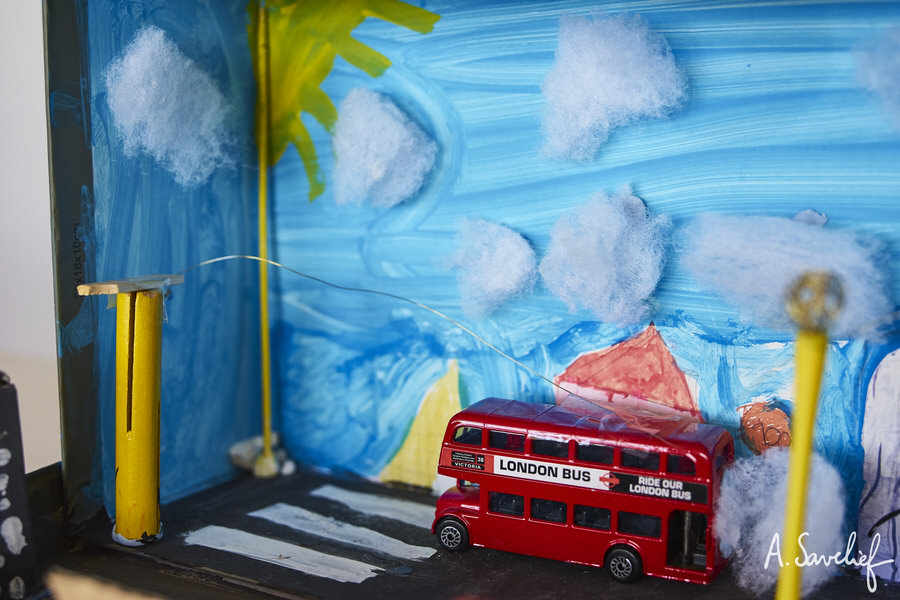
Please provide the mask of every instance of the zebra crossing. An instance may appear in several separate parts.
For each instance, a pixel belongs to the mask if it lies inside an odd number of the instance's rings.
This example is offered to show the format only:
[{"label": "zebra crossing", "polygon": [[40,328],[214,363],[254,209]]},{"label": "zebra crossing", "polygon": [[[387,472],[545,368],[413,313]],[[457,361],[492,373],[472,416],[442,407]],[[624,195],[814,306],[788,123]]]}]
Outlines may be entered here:
[{"label": "zebra crossing", "polygon": [[[190,546],[201,546],[311,575],[344,583],[359,583],[385,571],[385,565],[398,560],[402,562],[397,565],[426,560],[437,552],[435,548],[410,543],[371,528],[339,520],[304,507],[277,501],[271,505],[246,513],[250,523],[254,521],[272,523],[322,541],[361,550],[366,556],[373,554],[379,556],[378,565],[314,548],[296,542],[257,533],[239,528],[216,525],[207,525],[185,535],[184,544]],[[359,492],[328,484],[310,491],[308,496],[336,502],[361,515],[392,519],[408,526],[429,530],[435,509],[424,504],[382,495]]]}]

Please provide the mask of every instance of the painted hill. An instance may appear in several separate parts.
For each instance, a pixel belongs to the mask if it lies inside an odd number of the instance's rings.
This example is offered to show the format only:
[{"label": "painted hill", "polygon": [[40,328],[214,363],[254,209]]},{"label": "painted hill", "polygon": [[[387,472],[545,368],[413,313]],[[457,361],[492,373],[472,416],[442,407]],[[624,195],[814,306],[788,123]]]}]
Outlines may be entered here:
[{"label": "painted hill", "polygon": [[[702,421],[701,413],[692,395],[685,375],[677,365],[655,326],[651,324],[639,335],[604,349],[590,352],[580,356],[561,374],[555,378],[556,383],[583,398],[601,406],[608,403],[627,408],[631,407],[663,415],[675,414],[680,417],[690,416],[693,420]],[[568,394],[557,389],[557,403],[562,404]]]},{"label": "painted hill", "polygon": [[437,474],[437,468],[443,436],[449,419],[461,410],[459,387],[459,369],[456,360],[451,360],[447,371],[425,394],[418,411],[399,450],[380,473],[380,480],[387,482],[397,482],[420,487],[430,488],[436,492],[442,492],[453,484]]}]

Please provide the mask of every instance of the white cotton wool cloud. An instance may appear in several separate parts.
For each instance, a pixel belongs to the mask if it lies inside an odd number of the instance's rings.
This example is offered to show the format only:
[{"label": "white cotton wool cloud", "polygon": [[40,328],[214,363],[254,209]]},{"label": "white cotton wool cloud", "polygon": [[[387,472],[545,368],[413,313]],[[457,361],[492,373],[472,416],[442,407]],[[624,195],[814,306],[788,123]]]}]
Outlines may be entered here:
[{"label": "white cotton wool cloud", "polygon": [[438,151],[438,145],[387,97],[363,88],[356,88],[349,93],[341,104],[333,140],[333,147],[336,160],[333,177],[336,203],[341,204],[370,202],[377,206],[392,206],[410,199],[421,187],[435,163]]},{"label": "white cotton wool cloud", "polygon": [[[732,570],[740,587],[761,596],[769,594],[777,582],[781,564],[791,557],[779,556],[781,545],[773,546],[774,535],[778,534],[778,542],[783,542],[784,512],[787,491],[789,452],[788,448],[774,448],[759,456],[738,459],[726,470],[715,509],[715,533],[722,554],[731,560]],[[821,556],[831,556],[839,552],[843,555],[848,543],[841,529],[846,501],[840,473],[819,454],[813,454],[808,489],[804,532],[810,534],[801,540],[809,558],[814,553]],[[801,595],[806,596],[839,571],[833,560],[831,565],[803,566]]]},{"label": "white cotton wool cloud", "polygon": [[612,130],[643,118],[665,118],[683,103],[687,93],[686,77],[677,66],[667,41],[662,35],[651,30],[641,16],[617,15],[591,18],[576,16],[563,16],[560,22],[559,39],[554,62],[541,87],[546,102],[542,122],[546,142],[544,150],[549,156],[586,161],[593,158]]},{"label": "white cotton wool cloud", "polygon": [[786,298],[793,284],[804,271],[828,271],[838,276],[843,292],[843,307],[830,331],[836,337],[878,338],[877,327],[892,309],[887,271],[880,266],[888,263],[883,246],[875,240],[861,236],[852,231],[827,228],[818,223],[779,217],[703,214],[694,218],[683,231],[686,240],[682,249],[682,262],[700,283],[710,287],[737,308],[743,319],[755,325],[792,330],[793,326],[785,310]]},{"label": "white cotton wool cloud", "polygon": [[588,202],[560,219],[552,228],[549,249],[538,267],[546,287],[565,302],[571,310],[588,309],[601,321],[627,325],[635,323],[650,315],[651,295],[662,275],[671,224],[667,217],[651,215],[643,201],[626,188],[612,196],[599,192]]},{"label": "white cotton wool cloud", "polygon": [[537,277],[537,258],[534,250],[527,240],[515,231],[505,226],[482,219],[465,219],[461,224],[458,236],[459,249],[446,260],[446,267],[458,269],[458,281],[463,309],[469,316],[476,317],[486,316],[508,301],[531,291]]},{"label": "white cotton wool cloud", "polygon": [[857,65],[857,79],[860,85],[871,92],[879,101],[886,112],[893,121],[896,128],[900,131],[900,23],[888,29],[883,35],[860,46],[855,52]]},{"label": "white cotton wool cloud", "polygon": [[225,121],[232,108],[209,74],[184,54],[163,31],[155,27],[147,26],[139,30],[122,55],[111,62],[106,75],[107,101],[116,130],[123,142],[125,155],[147,154],[173,174],[176,181],[183,186],[192,186],[204,183],[216,169],[235,163],[229,151],[233,145],[233,135]]}]

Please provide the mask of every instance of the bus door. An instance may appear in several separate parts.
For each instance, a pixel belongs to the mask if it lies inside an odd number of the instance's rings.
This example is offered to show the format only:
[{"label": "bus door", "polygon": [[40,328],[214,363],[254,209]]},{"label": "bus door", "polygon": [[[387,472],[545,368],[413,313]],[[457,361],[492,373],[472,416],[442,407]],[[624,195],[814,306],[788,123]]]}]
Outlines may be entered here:
[{"label": "bus door", "polygon": [[670,513],[668,521],[667,566],[672,567],[702,571],[706,569],[708,564],[709,539],[708,519],[706,514],[697,512],[682,510],[677,510]]}]

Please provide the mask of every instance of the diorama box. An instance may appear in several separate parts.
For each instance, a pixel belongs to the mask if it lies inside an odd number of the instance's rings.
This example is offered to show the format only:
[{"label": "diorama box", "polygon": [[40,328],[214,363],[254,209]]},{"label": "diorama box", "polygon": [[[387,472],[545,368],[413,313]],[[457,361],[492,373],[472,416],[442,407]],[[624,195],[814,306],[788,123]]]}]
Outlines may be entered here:
[{"label": "diorama box", "polygon": [[[268,1],[264,28],[257,1],[45,1],[50,156],[66,507],[73,527],[115,507],[115,315],[103,297],[79,297],[78,284],[159,274],[182,275],[184,283],[163,289],[159,497],[163,505],[238,477],[228,449],[263,431],[262,384],[271,383],[271,422],[287,455],[301,466],[441,492],[451,484],[437,476],[441,440],[450,417],[486,396],[557,405],[574,395],[599,406],[721,426],[732,435],[739,459],[791,443],[795,331],[783,308],[788,287],[803,271],[828,271],[838,278],[843,302],[831,325],[813,449],[837,470],[846,500],[841,528],[867,536],[881,532],[883,559],[897,559],[900,346],[895,309],[900,293],[900,95],[897,91],[900,3],[563,2],[431,0]],[[272,356],[263,377],[263,345]]]}]

